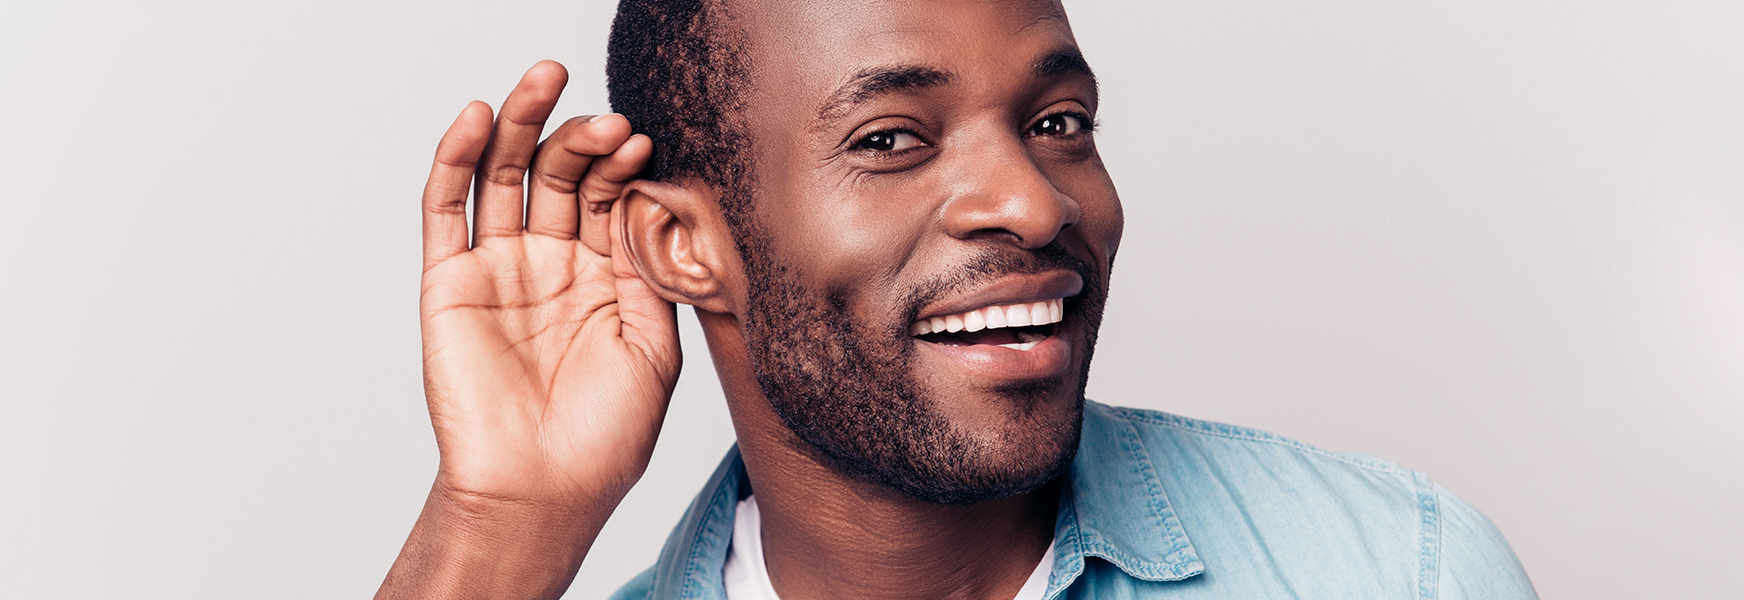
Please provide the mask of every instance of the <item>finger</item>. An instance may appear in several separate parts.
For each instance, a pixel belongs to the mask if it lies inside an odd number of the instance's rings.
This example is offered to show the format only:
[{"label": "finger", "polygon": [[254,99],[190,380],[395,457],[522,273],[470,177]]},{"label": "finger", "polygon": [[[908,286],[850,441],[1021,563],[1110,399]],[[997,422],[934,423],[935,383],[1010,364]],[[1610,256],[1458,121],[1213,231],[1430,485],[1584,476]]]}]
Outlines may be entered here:
[{"label": "finger", "polygon": [[468,229],[465,218],[469,186],[491,130],[491,108],[483,102],[474,101],[464,109],[439,142],[431,172],[423,193],[423,268],[427,270],[454,255],[468,250]]},{"label": "finger", "polygon": [[580,183],[581,217],[581,237],[584,244],[595,252],[603,254],[612,251],[610,235],[610,214],[626,185],[640,174],[652,154],[652,142],[647,136],[638,134],[631,137],[609,155],[596,160]]},{"label": "finger", "polygon": [[474,216],[474,241],[492,236],[518,234],[522,228],[524,193],[523,182],[543,128],[567,80],[567,73],[560,64],[547,59],[529,69],[503,104],[477,173],[476,182],[478,200]]},{"label": "finger", "polygon": [[603,118],[589,116],[570,119],[542,143],[535,157],[529,182],[527,228],[528,232],[566,239],[575,239],[578,234],[580,205],[579,192],[582,180],[596,156],[612,154],[630,135],[628,122],[621,118]]}]

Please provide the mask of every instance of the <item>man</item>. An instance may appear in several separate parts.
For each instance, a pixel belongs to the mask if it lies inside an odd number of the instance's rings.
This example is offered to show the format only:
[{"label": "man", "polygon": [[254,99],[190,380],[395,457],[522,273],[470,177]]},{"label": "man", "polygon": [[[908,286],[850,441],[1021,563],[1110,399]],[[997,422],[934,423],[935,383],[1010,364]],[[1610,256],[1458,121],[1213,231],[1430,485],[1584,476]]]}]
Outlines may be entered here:
[{"label": "man", "polygon": [[[553,598],[566,589],[605,521],[647,464],[679,369],[674,302],[697,308],[740,441],[670,537],[655,566],[619,591],[622,598],[1522,598],[1533,592],[1505,543],[1483,517],[1419,475],[1370,459],[1331,454],[1255,431],[1085,402],[1082,394],[1123,223],[1119,200],[1093,144],[1098,88],[1057,2],[1041,0],[622,1],[607,64],[615,116],[569,120],[541,145],[537,140],[566,77],[554,62],[533,67],[508,98],[493,126],[488,106],[471,104],[441,141],[425,197],[423,320],[427,393],[442,463],[424,511],[378,597]],[[475,212],[469,240],[465,200],[474,182]]]}]

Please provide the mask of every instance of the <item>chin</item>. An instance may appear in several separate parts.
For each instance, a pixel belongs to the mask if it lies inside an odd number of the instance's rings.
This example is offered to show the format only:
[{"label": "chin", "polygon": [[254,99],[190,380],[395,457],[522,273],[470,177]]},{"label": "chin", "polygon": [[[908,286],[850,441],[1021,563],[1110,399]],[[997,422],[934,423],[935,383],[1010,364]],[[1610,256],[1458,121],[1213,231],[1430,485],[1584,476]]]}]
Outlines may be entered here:
[{"label": "chin", "polygon": [[964,437],[971,440],[972,447],[959,454],[951,475],[902,491],[919,499],[942,504],[965,505],[1030,492],[1048,484],[1068,470],[1076,453],[1081,432],[1083,401],[1081,394],[1060,399],[1051,389],[1032,389],[1009,390],[1000,395],[1010,399],[1008,406],[1024,407],[1022,411],[992,427],[980,425],[963,428]]}]

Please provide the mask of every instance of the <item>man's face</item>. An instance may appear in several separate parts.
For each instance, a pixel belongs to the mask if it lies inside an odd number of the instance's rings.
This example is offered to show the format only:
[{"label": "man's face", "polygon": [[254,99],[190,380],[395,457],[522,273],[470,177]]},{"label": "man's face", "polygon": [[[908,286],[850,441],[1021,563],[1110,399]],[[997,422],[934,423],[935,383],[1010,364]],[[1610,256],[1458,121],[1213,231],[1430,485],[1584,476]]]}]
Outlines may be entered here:
[{"label": "man's face", "polygon": [[1097,99],[1094,81],[1079,56],[1062,8],[1050,1],[841,1],[742,3],[735,11],[751,42],[752,87],[745,109],[756,147],[755,228],[746,239],[747,309],[742,317],[753,367],[774,409],[801,440],[841,470],[932,502],[967,503],[1032,490],[1065,469],[1076,447],[1084,385],[1122,220],[1119,202],[1090,135]]}]

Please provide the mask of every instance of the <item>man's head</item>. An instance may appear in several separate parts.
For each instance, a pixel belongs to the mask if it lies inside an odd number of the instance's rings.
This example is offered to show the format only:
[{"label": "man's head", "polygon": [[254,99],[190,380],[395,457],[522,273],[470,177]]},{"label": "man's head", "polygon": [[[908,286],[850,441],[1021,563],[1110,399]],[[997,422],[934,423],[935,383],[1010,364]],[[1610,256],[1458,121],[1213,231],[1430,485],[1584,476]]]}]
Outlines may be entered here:
[{"label": "man's head", "polygon": [[[638,269],[665,297],[732,318],[743,337],[742,352],[764,397],[804,448],[843,471],[933,502],[968,503],[1034,489],[1062,471],[1075,451],[1085,380],[1122,224],[1119,203],[1090,135],[1098,96],[1059,4],[1042,0],[978,1],[669,2],[624,0],[608,52],[613,104],[657,144],[648,176],[671,183],[639,187],[654,208],[632,211]],[[707,195],[728,232],[712,231],[682,197]]]}]

